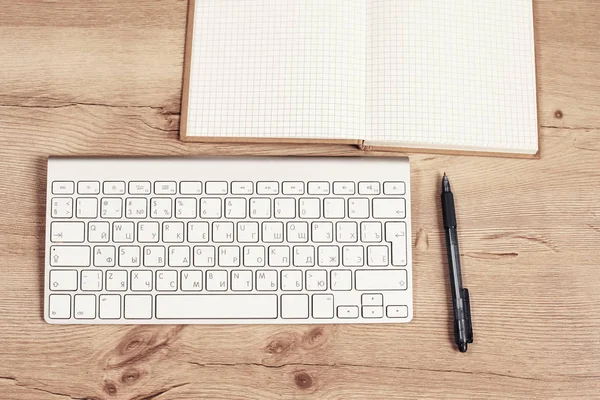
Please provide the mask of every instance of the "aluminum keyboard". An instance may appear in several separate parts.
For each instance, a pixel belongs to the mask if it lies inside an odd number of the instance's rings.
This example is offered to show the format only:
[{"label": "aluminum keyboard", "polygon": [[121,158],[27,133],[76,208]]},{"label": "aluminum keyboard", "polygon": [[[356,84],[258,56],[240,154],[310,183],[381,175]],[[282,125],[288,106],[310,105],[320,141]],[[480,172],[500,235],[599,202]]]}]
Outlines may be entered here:
[{"label": "aluminum keyboard", "polygon": [[412,270],[409,163],[407,159],[330,158],[51,158],[48,162],[45,280],[45,321],[60,324],[167,324],[386,323],[409,322],[412,318]]}]

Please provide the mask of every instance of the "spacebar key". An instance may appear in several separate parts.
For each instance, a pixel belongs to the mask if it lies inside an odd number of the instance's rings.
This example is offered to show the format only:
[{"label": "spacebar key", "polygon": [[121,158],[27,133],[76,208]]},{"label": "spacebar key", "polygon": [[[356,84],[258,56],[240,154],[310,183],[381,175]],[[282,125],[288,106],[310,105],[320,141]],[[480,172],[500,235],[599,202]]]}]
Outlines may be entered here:
[{"label": "spacebar key", "polygon": [[239,295],[223,295],[212,294],[208,295],[156,295],[156,319],[273,319],[277,318],[277,295],[273,294]]}]

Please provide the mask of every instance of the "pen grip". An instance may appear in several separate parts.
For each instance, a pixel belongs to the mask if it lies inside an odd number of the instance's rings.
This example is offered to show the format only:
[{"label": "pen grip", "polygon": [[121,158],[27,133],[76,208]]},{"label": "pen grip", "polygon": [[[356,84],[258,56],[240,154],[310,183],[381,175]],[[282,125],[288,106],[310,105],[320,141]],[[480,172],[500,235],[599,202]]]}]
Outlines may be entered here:
[{"label": "pen grip", "polygon": [[451,192],[444,192],[441,196],[442,202],[442,206],[443,220],[444,228],[453,228],[457,226],[456,219],[455,207],[453,195]]}]

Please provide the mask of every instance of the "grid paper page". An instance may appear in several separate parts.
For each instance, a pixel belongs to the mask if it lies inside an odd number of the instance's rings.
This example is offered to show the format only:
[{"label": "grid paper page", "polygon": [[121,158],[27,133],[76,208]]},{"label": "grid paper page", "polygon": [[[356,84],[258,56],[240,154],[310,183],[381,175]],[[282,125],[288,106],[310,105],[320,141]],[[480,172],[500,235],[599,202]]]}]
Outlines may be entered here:
[{"label": "grid paper page", "polygon": [[254,137],[348,139],[364,139],[366,90],[365,58],[366,24],[364,0],[197,0],[195,8],[187,123],[189,136]]},{"label": "grid paper page", "polygon": [[405,146],[432,148],[534,153],[538,151],[537,118],[532,0],[367,0],[367,102],[370,118],[371,134],[367,139],[383,142],[395,142]]}]

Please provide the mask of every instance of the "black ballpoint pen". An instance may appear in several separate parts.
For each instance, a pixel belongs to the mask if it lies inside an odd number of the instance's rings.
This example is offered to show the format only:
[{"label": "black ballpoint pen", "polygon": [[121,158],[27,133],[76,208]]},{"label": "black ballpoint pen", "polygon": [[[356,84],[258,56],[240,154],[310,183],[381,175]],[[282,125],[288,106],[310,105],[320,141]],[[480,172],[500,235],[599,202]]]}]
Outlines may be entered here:
[{"label": "black ballpoint pen", "polygon": [[454,200],[448,177],[444,174],[442,181],[442,204],[443,222],[446,240],[453,305],[454,317],[454,327],[455,341],[460,351],[467,352],[467,344],[473,342],[473,335],[471,321],[469,294],[468,290],[462,287],[462,283],[460,257],[458,242],[457,229]]}]

